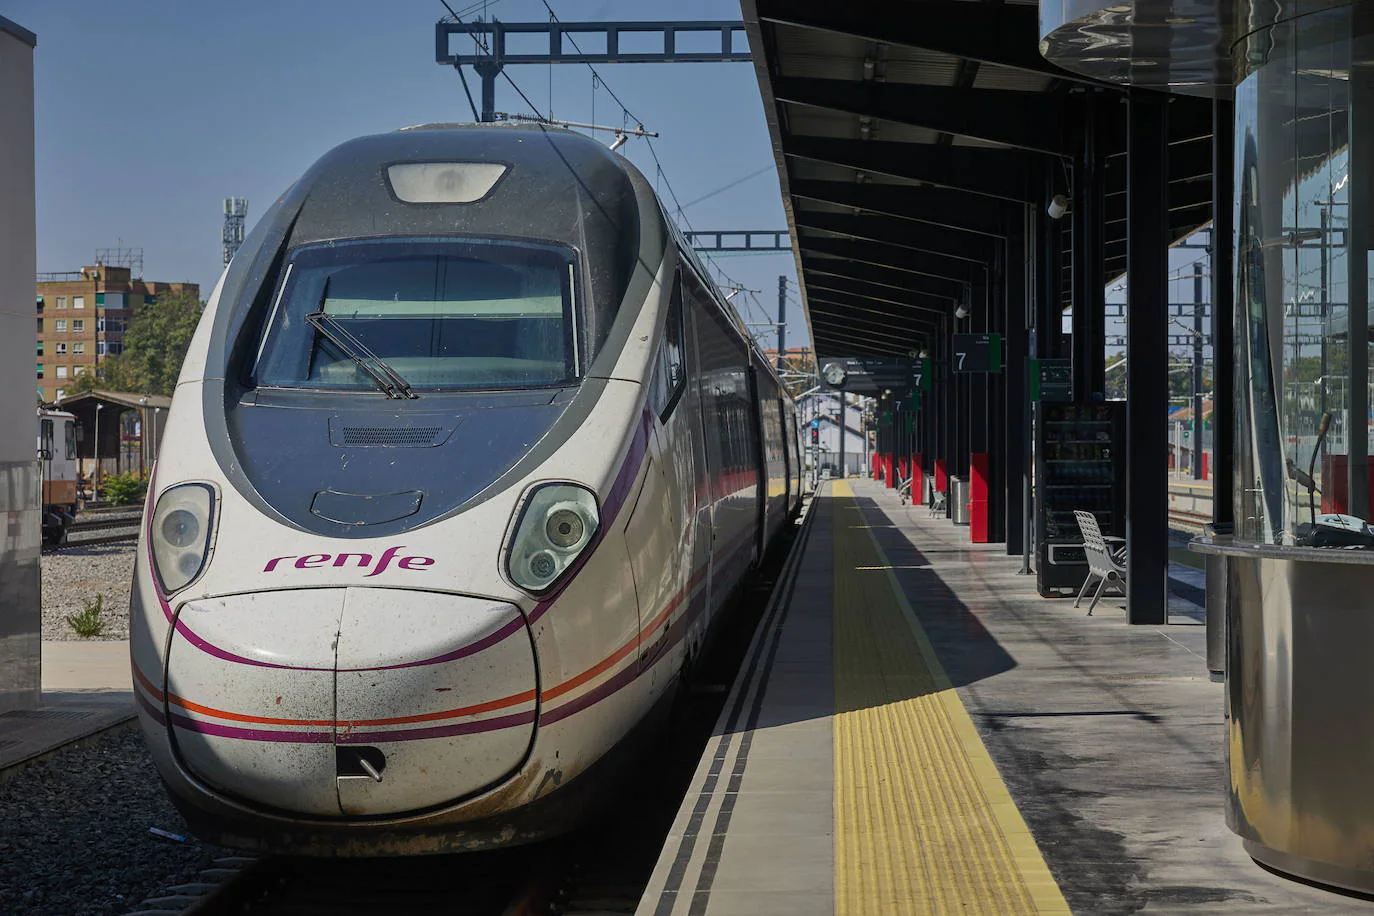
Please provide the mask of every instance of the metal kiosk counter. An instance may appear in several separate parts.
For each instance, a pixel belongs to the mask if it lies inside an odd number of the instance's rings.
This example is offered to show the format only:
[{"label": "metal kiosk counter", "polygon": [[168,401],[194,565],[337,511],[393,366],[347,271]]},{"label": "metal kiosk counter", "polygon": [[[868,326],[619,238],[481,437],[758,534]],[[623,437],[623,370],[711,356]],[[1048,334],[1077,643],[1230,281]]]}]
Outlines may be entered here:
[{"label": "metal kiosk counter", "polygon": [[1374,767],[1374,677],[1369,658],[1374,637],[1374,552],[1247,547],[1219,537],[1193,541],[1193,550],[1224,557],[1226,572],[1226,749],[1228,772],[1228,823],[1254,858],[1279,870],[1322,882],[1367,892],[1374,889],[1374,791],[1369,790]]}]

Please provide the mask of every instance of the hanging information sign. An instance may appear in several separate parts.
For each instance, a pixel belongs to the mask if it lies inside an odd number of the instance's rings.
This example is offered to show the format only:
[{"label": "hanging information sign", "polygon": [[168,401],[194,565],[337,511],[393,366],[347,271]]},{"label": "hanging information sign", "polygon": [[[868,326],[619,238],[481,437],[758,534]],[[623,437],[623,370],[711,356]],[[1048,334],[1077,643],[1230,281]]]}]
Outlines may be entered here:
[{"label": "hanging information sign", "polygon": [[974,333],[970,334],[954,334],[952,338],[952,361],[951,368],[956,372],[971,372],[1000,373],[1002,369],[1002,339],[1000,334],[992,333]]},{"label": "hanging information sign", "polygon": [[1067,359],[1033,359],[1029,361],[1031,401],[1068,403],[1072,401],[1072,368],[1071,361]]}]

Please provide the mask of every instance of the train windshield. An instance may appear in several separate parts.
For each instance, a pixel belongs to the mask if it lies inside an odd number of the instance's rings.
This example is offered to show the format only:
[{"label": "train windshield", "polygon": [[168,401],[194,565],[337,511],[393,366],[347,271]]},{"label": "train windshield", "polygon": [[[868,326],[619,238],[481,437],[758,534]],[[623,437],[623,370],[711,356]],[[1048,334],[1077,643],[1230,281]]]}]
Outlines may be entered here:
[{"label": "train windshield", "polygon": [[293,253],[284,270],[264,330],[254,374],[257,385],[269,387],[371,390],[398,379],[406,388],[462,390],[558,386],[577,378],[573,252],[558,246],[514,242],[429,239],[340,242],[303,248]]}]

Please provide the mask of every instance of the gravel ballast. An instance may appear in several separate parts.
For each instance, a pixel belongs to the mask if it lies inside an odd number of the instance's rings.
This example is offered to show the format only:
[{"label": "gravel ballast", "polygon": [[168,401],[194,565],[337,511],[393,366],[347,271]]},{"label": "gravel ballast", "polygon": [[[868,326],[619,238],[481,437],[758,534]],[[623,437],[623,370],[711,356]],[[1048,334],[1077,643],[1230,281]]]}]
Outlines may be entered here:
[{"label": "gravel ballast", "polygon": [[34,916],[88,916],[127,913],[156,890],[188,880],[224,850],[190,839],[184,844],[149,834],[152,826],[186,837],[188,829],[166,795],[136,728],[107,735],[84,747],[70,748],[20,771],[0,785],[0,913]]},{"label": "gravel ballast", "polygon": [[104,595],[102,618],[106,624],[99,640],[122,640],[128,638],[129,602],[136,546],[134,540],[130,542],[82,547],[78,546],[43,554],[41,559],[42,579],[42,639],[51,641],[80,640],[66,619],[68,615],[81,613],[87,602]]}]

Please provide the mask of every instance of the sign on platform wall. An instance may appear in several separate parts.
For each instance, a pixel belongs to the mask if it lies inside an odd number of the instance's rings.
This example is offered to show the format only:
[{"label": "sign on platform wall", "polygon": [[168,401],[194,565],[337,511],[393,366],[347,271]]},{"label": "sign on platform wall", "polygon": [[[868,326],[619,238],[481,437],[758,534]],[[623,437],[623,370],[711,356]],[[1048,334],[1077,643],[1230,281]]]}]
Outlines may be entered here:
[{"label": "sign on platform wall", "polygon": [[956,372],[973,372],[1000,373],[1002,369],[1002,336],[996,333],[967,333],[952,335],[952,361],[951,368]]},{"label": "sign on platform wall", "polygon": [[1030,359],[1029,363],[1030,383],[1030,400],[1040,402],[1072,402],[1072,367],[1070,359]]},{"label": "sign on platform wall", "polygon": [[858,394],[877,396],[889,391],[896,395],[912,391],[929,390],[931,386],[931,360],[927,358],[856,357],[839,357],[822,361],[820,374],[822,387]]}]

